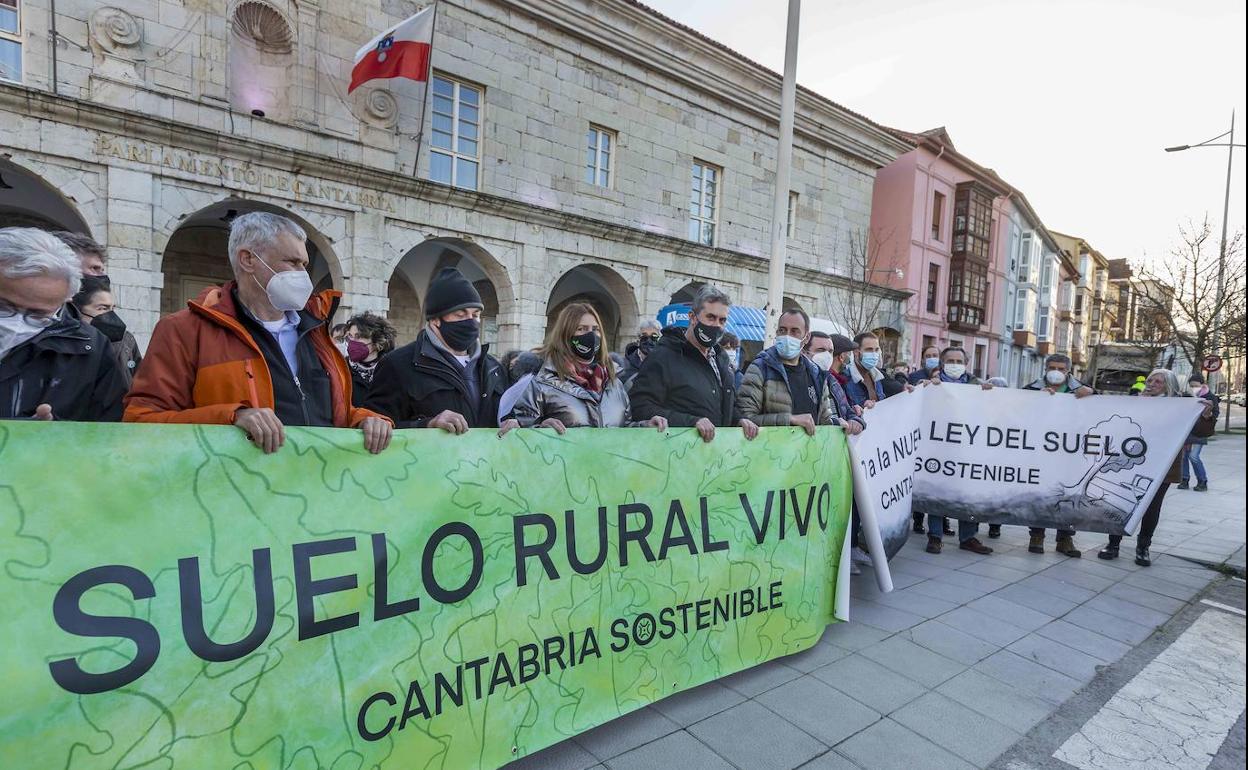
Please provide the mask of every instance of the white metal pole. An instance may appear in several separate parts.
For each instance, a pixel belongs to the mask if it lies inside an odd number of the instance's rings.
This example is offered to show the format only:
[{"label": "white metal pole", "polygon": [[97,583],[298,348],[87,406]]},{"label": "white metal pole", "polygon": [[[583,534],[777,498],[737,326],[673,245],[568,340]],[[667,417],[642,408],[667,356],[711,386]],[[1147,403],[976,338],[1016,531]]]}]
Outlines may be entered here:
[{"label": "white metal pole", "polygon": [[1217,295],[1218,309],[1214,325],[1214,334],[1220,338],[1221,345],[1213,349],[1222,356],[1223,368],[1219,373],[1222,381],[1227,383],[1225,396],[1227,400],[1223,432],[1229,432],[1230,410],[1229,395],[1230,397],[1232,380],[1229,374],[1229,352],[1227,342],[1228,337],[1222,327],[1222,307],[1225,300],[1225,279],[1229,198],[1231,188],[1233,156],[1235,132],[1235,116],[1233,110],[1228,143],[1228,159],[1227,180],[1224,198],[1224,208],[1221,232],[1220,248],[1217,279]]},{"label": "white metal pole", "polygon": [[788,9],[784,74],[782,83],[780,125],[772,225],[766,335],[765,346],[769,347],[774,343],[783,301],[786,256],[787,214],[789,200],[793,137],[800,10],[800,0],[789,0]]}]

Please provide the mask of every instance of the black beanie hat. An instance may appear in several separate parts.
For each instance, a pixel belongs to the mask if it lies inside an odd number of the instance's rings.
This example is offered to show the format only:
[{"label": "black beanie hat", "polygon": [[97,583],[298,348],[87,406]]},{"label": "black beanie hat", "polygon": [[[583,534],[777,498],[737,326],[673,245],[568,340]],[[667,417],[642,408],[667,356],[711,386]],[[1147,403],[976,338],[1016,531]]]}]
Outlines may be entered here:
[{"label": "black beanie hat", "polygon": [[428,319],[440,317],[455,311],[467,308],[485,309],[480,296],[475,288],[458,269],[448,267],[442,269],[432,281],[427,292],[425,314]]}]

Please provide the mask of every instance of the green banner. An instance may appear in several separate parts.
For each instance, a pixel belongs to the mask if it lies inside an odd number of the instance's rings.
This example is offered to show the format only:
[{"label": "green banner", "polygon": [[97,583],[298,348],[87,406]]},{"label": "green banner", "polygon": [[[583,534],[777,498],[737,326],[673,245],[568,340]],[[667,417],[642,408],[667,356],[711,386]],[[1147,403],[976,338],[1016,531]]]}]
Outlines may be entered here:
[{"label": "green banner", "polygon": [[682,690],[814,645],[832,619],[851,496],[848,456],[840,430],[764,429],[753,443],[726,429],[708,446],[691,430],[516,431],[501,439],[488,430],[455,437],[431,430],[398,432],[385,454],[367,455],[358,430],[288,429],[285,446],[273,456],[260,454],[235,428],[0,422],[0,602],[2,606],[0,745],[7,767],[493,768]]}]

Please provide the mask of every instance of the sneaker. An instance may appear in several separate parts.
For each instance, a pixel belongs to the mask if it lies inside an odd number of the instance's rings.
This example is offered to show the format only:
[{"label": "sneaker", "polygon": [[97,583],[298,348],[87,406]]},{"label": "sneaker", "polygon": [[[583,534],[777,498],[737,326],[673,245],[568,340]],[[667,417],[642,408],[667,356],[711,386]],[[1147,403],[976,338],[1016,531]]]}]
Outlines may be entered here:
[{"label": "sneaker", "polygon": [[857,547],[851,549],[851,561],[856,564],[861,564],[867,566],[874,566],[873,561],[869,553],[862,549]]},{"label": "sneaker", "polygon": [[925,549],[927,553],[936,554],[940,554],[942,550],[942,542],[940,538],[932,536],[929,536],[927,545]]},{"label": "sneaker", "polygon": [[1063,554],[1071,558],[1080,558],[1082,554],[1074,545],[1072,537],[1061,537],[1057,539],[1055,551]]},{"label": "sneaker", "polygon": [[1119,547],[1115,545],[1107,545],[1097,553],[1098,559],[1109,560],[1114,560],[1118,558],[1119,554]]},{"label": "sneaker", "polygon": [[1194,487],[1194,491],[1203,492],[1208,491],[1208,487],[1206,482],[1200,482]]},{"label": "sneaker", "polygon": [[956,534],[951,524],[949,524],[948,519],[946,519],[943,528],[943,534],[946,536],[953,536]]},{"label": "sneaker", "polygon": [[1028,551],[1035,554],[1044,554],[1044,535],[1036,536],[1034,535],[1030,537]]},{"label": "sneaker", "polygon": [[997,524],[990,524],[988,531],[988,537],[994,539],[999,538],[1001,534],[1001,525]]},{"label": "sneaker", "polygon": [[1135,563],[1140,566],[1145,567],[1151,566],[1151,560],[1148,546],[1137,546],[1136,549]]},{"label": "sneaker", "polygon": [[1180,490],[1186,490],[1190,488],[1188,480],[1183,480],[1178,484],[1176,488]]},{"label": "sneaker", "polygon": [[862,571],[860,567],[855,563],[851,560],[849,567],[849,571],[850,575],[861,575]]},{"label": "sneaker", "polygon": [[976,538],[972,538],[959,544],[960,550],[967,550],[982,555],[986,555],[992,553],[993,549],[984,545]]}]

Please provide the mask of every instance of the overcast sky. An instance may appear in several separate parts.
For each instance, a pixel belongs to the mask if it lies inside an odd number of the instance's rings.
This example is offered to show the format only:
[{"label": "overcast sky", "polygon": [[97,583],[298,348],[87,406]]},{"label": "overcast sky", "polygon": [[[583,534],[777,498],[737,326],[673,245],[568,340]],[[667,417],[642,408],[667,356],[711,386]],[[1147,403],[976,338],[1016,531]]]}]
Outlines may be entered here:
[{"label": "overcast sky", "polygon": [[[798,76],[799,83],[882,124],[915,131],[946,125],[958,150],[995,171],[1026,194],[1049,228],[1083,236],[1109,257],[1162,256],[1175,241],[1179,222],[1206,214],[1220,227],[1226,167],[1226,147],[1165,154],[1162,147],[1200,142],[1228,129],[1232,108],[1237,114],[1236,142],[1245,142],[1245,0],[842,0],[807,0],[803,4]],[[778,72],[783,68],[786,0],[643,0],[656,9]],[[1245,227],[1245,154],[1236,149],[1229,222],[1233,231]]]}]

